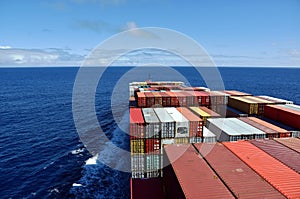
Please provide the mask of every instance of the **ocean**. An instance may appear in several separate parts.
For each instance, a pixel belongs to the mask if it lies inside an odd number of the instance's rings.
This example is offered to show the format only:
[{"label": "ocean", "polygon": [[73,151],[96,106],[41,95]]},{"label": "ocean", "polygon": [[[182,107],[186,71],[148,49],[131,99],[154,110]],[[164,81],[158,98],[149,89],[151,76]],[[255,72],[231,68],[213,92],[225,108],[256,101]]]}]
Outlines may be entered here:
[{"label": "ocean", "polygon": [[[130,173],[115,170],[97,160],[96,156],[91,155],[79,138],[73,119],[72,106],[72,95],[74,82],[79,68],[49,67],[45,68],[0,68],[0,180],[0,198],[130,198],[129,187]],[[153,81],[158,80],[182,80],[187,81],[193,86],[207,86],[202,78],[193,68],[185,67],[178,67],[170,69],[178,75],[167,74],[161,68],[144,68],[136,71],[132,68],[126,67],[111,67],[104,72],[98,85],[95,98],[96,103],[95,108],[99,122],[106,135],[114,144],[123,149],[129,151],[129,136],[124,132],[129,122],[123,122],[121,127],[111,113],[128,118],[128,82],[135,80],[140,81],[145,80],[150,77]],[[300,68],[253,68],[223,67],[219,69],[225,88],[229,90],[238,90],[256,95],[267,95],[294,101],[296,104],[300,104]],[[113,151],[107,151],[101,156],[109,155],[114,157]],[[124,157],[115,157],[116,164]]]}]

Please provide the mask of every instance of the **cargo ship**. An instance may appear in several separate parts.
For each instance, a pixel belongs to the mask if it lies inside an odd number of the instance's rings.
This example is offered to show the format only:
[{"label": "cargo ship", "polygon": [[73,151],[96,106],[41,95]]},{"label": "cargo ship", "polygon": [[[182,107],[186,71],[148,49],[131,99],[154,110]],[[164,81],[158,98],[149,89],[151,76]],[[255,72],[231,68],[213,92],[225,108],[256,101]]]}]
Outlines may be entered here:
[{"label": "cargo ship", "polygon": [[300,198],[300,106],[295,104],[291,101],[263,95],[255,97],[251,94],[233,90],[213,91],[205,87],[187,87],[183,82],[177,81],[156,82],[148,81],[146,82],[133,82],[129,84],[131,170],[132,174],[130,182],[131,199],[148,198],[294,198]]}]

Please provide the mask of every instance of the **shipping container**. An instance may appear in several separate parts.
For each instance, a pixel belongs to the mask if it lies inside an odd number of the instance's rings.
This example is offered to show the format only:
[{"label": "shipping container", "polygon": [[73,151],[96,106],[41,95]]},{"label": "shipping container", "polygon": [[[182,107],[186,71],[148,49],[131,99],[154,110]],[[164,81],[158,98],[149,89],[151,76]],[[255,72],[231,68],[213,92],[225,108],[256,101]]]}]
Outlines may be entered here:
[{"label": "shipping container", "polygon": [[285,124],[295,128],[300,129],[300,112],[287,108],[285,108],[279,105],[268,105],[265,107],[265,111],[264,116],[277,121]]},{"label": "shipping container", "polygon": [[145,124],[142,112],[143,111],[139,108],[130,108],[130,138],[143,138],[145,137],[144,132],[145,134]]},{"label": "shipping container", "polygon": [[[286,198],[267,182],[261,179],[261,177],[247,165],[224,146],[220,143],[212,144],[201,144],[193,144],[211,167],[218,175],[222,180],[230,189],[236,198]],[[208,154],[206,149],[210,149]]]},{"label": "shipping container", "polygon": [[256,102],[258,105],[258,113],[259,115],[263,115],[264,113],[264,108],[266,105],[270,105],[275,104],[274,102],[260,98],[253,96],[245,96],[246,99]]},{"label": "shipping container", "polygon": [[188,144],[190,141],[189,137],[179,137],[174,139],[176,145],[177,144]]},{"label": "shipping container", "polygon": [[278,105],[278,106],[293,110],[295,111],[300,112],[300,106],[299,105],[291,104],[286,104],[284,105]]},{"label": "shipping container", "polygon": [[258,118],[253,117],[249,117],[250,120],[254,121],[271,129],[279,133],[279,137],[281,138],[286,137],[291,137],[291,135],[290,131],[287,130],[279,127],[275,125],[268,122],[262,120]]},{"label": "shipping container", "polygon": [[160,138],[160,130],[161,130],[160,126],[160,122],[153,109],[154,108],[143,108],[142,110],[144,118],[146,124],[145,125],[145,138]]},{"label": "shipping container", "polygon": [[137,102],[135,98],[136,97],[130,97],[129,100],[129,107],[137,107]]},{"label": "shipping container", "polygon": [[146,97],[144,93],[142,92],[137,92],[137,96],[138,106],[139,107],[143,108],[146,107]]},{"label": "shipping container", "polygon": [[262,138],[264,138],[266,134],[258,129],[255,128],[235,118],[211,118],[207,120],[207,124],[206,127],[217,136],[217,140],[220,141],[233,141],[249,139]]},{"label": "shipping container", "polygon": [[130,149],[132,154],[139,153],[145,153],[145,139],[130,139]]},{"label": "shipping container", "polygon": [[279,139],[273,139],[276,141],[298,152],[299,154],[300,152],[300,139],[298,138],[283,138]]},{"label": "shipping container", "polygon": [[222,92],[229,94],[231,96],[238,96],[236,97],[243,96],[252,96],[252,94],[247,93],[239,91],[233,90],[226,90]]},{"label": "shipping container", "polygon": [[[204,127],[203,128],[203,142],[206,143],[213,143],[217,142],[216,135],[209,130],[208,128]],[[198,142],[193,142],[196,143]]]},{"label": "shipping container", "polygon": [[251,115],[256,114],[258,114],[258,103],[252,101],[247,99],[244,98],[246,97],[234,97],[230,96],[228,100],[228,106],[229,106],[236,109]]},{"label": "shipping container", "polygon": [[149,155],[145,155],[146,160],[145,173],[145,177],[148,178],[152,178],[161,177],[162,161],[162,155],[160,154],[151,155],[153,154]]},{"label": "shipping container", "polygon": [[206,107],[203,106],[199,107],[199,108],[209,114],[212,118],[216,118],[221,117],[221,115]]},{"label": "shipping container", "polygon": [[160,94],[162,98],[162,105],[163,107],[167,107],[171,106],[171,99],[170,95],[169,95],[165,92],[160,92]]},{"label": "shipping container", "polygon": [[147,178],[137,179],[131,178],[130,181],[130,187],[131,195],[131,199],[154,199],[152,198],[159,199],[164,199],[163,186],[163,182],[161,178]]},{"label": "shipping container", "polygon": [[194,106],[195,104],[194,99],[195,101],[195,96],[191,93],[186,91],[182,91],[181,93],[186,96],[186,105],[184,106]]},{"label": "shipping container", "polygon": [[191,111],[192,111],[199,117],[203,120],[203,126],[207,125],[206,124],[206,121],[207,119],[212,117],[210,114],[203,110],[199,107],[189,107]]},{"label": "shipping container", "polygon": [[278,160],[292,169],[298,173],[300,173],[300,153],[297,152],[273,140],[251,140],[251,143],[254,145],[267,153]]},{"label": "shipping container", "polygon": [[144,92],[146,97],[146,106],[149,107],[153,107],[155,104],[155,98],[153,94],[151,93],[153,92]]},{"label": "shipping container", "polygon": [[164,181],[166,196],[166,198],[234,198],[231,193],[205,161],[197,154],[193,146],[189,145],[169,145],[165,147],[165,155],[166,161],[170,162],[170,166],[164,167]]},{"label": "shipping container", "polygon": [[253,126],[253,127],[257,128],[266,133],[266,138],[272,139],[275,138],[279,138],[280,136],[279,132],[276,131],[270,128],[269,128],[266,126],[259,123],[257,123],[257,122],[245,117],[241,118],[238,118],[242,121],[248,124]]},{"label": "shipping container", "polygon": [[172,93],[174,92],[166,91],[168,92],[164,92],[168,95],[169,95],[170,99],[170,105],[168,106],[175,107],[179,106],[179,101],[176,95],[177,94]]},{"label": "shipping container", "polygon": [[160,122],[161,127],[160,136],[162,138],[173,138],[175,137],[175,133],[176,123],[175,121],[170,115],[164,108],[155,108],[152,110],[154,110]]},{"label": "shipping container", "polygon": [[189,139],[189,143],[199,143],[203,142],[203,141],[202,137],[190,137]]},{"label": "shipping container", "polygon": [[175,92],[173,93],[177,96],[179,104],[178,105],[179,107],[183,107],[187,106],[187,95],[180,91],[181,92]]},{"label": "shipping container", "polygon": [[246,134],[243,133],[242,136],[243,140],[250,139],[261,139],[266,138],[266,133],[260,130],[259,129],[252,126],[236,118],[228,118],[229,122],[231,122],[237,126],[235,127],[241,128],[242,132],[246,132],[248,133]]},{"label": "shipping container", "polygon": [[221,104],[226,105],[228,103],[228,99],[229,95],[228,94],[217,91],[209,91],[211,92],[207,92],[210,97],[210,105],[217,105]]},{"label": "shipping container", "polygon": [[300,198],[300,188],[299,184],[300,180],[300,175],[294,171],[265,152],[246,141],[242,141],[238,142],[228,142],[222,143],[243,161],[261,176],[284,195],[288,198]]},{"label": "shipping container", "polygon": [[276,98],[274,97],[262,95],[258,96],[257,97],[271,101],[275,103],[276,104],[293,104],[293,102],[288,100]]},{"label": "shipping container", "polygon": [[199,91],[194,91],[194,96],[195,94],[196,98],[195,102],[199,102],[195,105],[198,106],[209,106],[211,104],[210,101],[210,97],[208,93],[207,92]]},{"label": "shipping container", "polygon": [[144,178],[145,176],[145,155],[143,154],[132,154],[131,157],[131,164],[132,178]]},{"label": "shipping container", "polygon": [[188,108],[184,107],[178,107],[177,109],[185,118],[189,120],[189,136],[192,137],[202,137],[202,133],[203,123],[202,119],[197,116],[191,111]]},{"label": "shipping container", "polygon": [[148,154],[160,154],[161,152],[161,140],[159,139],[148,138],[150,139],[145,139],[145,153]]},{"label": "shipping container", "polygon": [[162,107],[162,97],[160,93],[161,92],[152,92],[153,96],[154,94],[155,102],[155,107]]},{"label": "shipping container", "polygon": [[164,108],[175,121],[175,138],[185,137],[189,137],[189,122],[176,108],[172,107],[167,107],[169,108]]}]

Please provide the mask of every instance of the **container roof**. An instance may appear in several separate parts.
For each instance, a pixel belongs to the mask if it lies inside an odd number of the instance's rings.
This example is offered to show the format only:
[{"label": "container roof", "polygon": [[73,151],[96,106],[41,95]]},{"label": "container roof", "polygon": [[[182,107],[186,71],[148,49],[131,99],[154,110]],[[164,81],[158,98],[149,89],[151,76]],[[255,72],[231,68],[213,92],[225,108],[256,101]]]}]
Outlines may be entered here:
[{"label": "container roof", "polygon": [[154,108],[142,108],[143,115],[146,123],[158,123],[160,122],[153,109]]},{"label": "container roof", "polygon": [[175,122],[175,121],[164,108],[156,108],[152,109],[154,110],[156,114],[160,121],[161,122]]}]

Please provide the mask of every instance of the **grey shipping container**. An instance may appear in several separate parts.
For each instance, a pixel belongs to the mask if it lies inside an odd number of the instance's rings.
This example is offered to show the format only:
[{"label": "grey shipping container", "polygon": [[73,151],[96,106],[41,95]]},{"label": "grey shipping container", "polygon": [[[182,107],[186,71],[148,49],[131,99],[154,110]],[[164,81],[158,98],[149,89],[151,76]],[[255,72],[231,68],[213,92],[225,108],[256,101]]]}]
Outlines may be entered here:
[{"label": "grey shipping container", "polygon": [[145,128],[145,138],[159,138],[160,136],[160,122],[153,109],[151,108],[143,108],[142,110],[145,122],[146,123]]},{"label": "grey shipping container", "polygon": [[161,123],[161,133],[160,131],[161,138],[174,138],[175,136],[175,121],[164,108],[154,108],[154,110],[157,116]]}]

